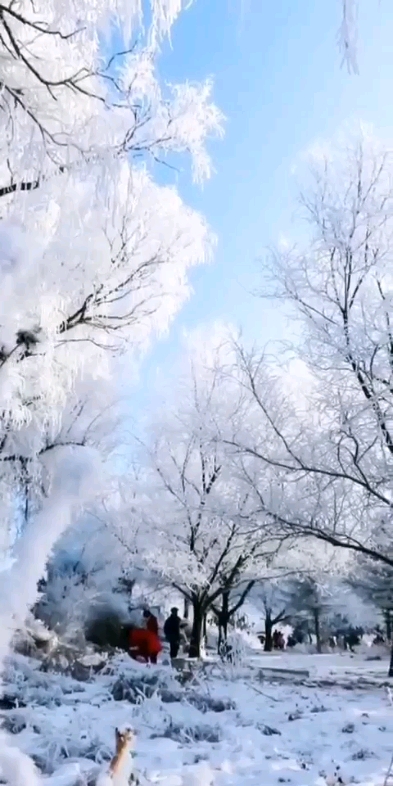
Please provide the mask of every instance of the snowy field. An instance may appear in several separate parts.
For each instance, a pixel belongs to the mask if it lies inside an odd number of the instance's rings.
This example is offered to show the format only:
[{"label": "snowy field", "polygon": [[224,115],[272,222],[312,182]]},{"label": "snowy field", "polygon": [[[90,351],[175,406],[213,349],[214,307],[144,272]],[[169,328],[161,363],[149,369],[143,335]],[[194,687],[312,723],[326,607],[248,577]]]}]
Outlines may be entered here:
[{"label": "snowy field", "polygon": [[[355,675],[367,678],[385,678],[388,671],[388,665],[386,653],[381,649],[371,648],[368,661],[364,653],[354,652],[356,653],[340,652],[311,656],[307,654],[299,654],[290,650],[282,653],[257,654],[249,658],[248,662],[256,667],[278,669],[304,669],[309,671],[311,677],[341,679],[346,676]],[[381,660],[374,660],[373,657],[381,657]],[[373,656],[374,651],[379,653]]]},{"label": "snowy field", "polygon": [[[132,663],[127,656],[117,658],[105,672],[94,676],[91,682],[78,682],[69,677],[41,672],[36,662],[17,656],[9,667],[2,712],[5,725],[20,748],[32,755],[51,786],[74,786],[92,782],[113,754],[115,727],[133,726],[137,733],[135,769],[141,781],[171,786],[262,786],[315,784],[331,786],[336,783],[383,784],[393,750],[393,708],[388,687],[384,686],[387,661],[369,663],[344,655],[274,655],[257,658],[257,668],[214,667],[182,686],[170,667],[148,667]],[[273,665],[307,668],[314,676],[303,685],[291,680],[278,684],[258,679],[260,662]],[[345,680],[343,685],[323,685],[323,679],[335,673]]]}]

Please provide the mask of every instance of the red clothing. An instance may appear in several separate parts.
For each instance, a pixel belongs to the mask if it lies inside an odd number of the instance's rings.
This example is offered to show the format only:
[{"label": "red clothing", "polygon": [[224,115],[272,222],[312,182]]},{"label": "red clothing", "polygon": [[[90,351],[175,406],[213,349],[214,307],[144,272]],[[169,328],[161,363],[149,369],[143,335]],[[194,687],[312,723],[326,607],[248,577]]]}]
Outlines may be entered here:
[{"label": "red clothing", "polygon": [[129,638],[130,654],[136,658],[140,657],[147,661],[156,659],[158,654],[162,651],[162,645],[157,635],[146,629],[139,629],[135,628],[130,631]]},{"label": "red clothing", "polygon": [[146,626],[147,630],[153,633],[157,636],[158,636],[158,622],[156,617],[152,614],[147,618]]},{"label": "red clothing", "polygon": [[148,644],[149,656],[157,656],[161,652],[163,648],[160,640],[158,636],[154,632],[147,630],[148,638]]}]

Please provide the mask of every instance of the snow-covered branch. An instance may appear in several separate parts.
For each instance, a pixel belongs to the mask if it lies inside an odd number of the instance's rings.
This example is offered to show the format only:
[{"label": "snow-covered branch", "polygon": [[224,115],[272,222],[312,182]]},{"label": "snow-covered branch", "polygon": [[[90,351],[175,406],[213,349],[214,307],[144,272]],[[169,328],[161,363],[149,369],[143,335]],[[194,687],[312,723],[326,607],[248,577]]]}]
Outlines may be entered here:
[{"label": "snow-covered branch", "polygon": [[[392,522],[391,472],[392,444],[392,336],[390,315],[391,291],[391,241],[393,228],[392,153],[364,132],[357,138],[339,146],[330,145],[312,151],[309,185],[302,195],[302,203],[311,229],[308,245],[278,250],[272,257],[267,290],[291,305],[303,328],[301,344],[287,348],[288,362],[280,368],[237,346],[238,365],[253,402],[242,432],[237,434],[232,444],[239,452],[260,461],[261,472],[271,473],[282,493],[264,506],[282,531],[317,539],[392,564],[389,545]],[[291,389],[291,371],[295,360],[303,376],[302,390]],[[265,439],[250,439],[252,424],[259,421]],[[376,531],[386,533],[376,540]]]}]

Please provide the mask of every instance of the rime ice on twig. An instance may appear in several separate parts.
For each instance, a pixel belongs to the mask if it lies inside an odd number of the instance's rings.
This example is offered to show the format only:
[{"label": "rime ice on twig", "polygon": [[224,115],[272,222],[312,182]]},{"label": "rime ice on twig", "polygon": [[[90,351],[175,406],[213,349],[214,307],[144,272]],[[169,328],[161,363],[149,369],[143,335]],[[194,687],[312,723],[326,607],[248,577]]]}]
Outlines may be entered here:
[{"label": "rime ice on twig", "polygon": [[342,56],[342,64],[346,63],[349,73],[353,73],[357,74],[359,72],[357,60],[357,0],[342,0],[342,19],[338,35],[338,40],[339,46]]}]

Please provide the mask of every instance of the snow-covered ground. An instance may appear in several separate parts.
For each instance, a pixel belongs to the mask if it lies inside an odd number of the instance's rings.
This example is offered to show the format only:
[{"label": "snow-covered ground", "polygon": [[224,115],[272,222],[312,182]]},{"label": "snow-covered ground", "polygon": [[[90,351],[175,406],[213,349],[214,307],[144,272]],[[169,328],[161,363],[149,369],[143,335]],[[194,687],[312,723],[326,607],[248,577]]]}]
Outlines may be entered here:
[{"label": "snow-covered ground", "polygon": [[355,675],[367,677],[386,677],[388,670],[388,655],[384,648],[373,647],[365,652],[342,652],[314,655],[305,654],[290,650],[280,652],[255,654],[248,659],[255,667],[281,669],[301,669],[308,670],[311,676],[317,678],[341,678],[346,675]]},{"label": "snow-covered ground", "polygon": [[[171,668],[137,665],[126,656],[116,658],[111,667],[88,682],[77,682],[71,678],[39,671],[36,663],[20,656],[14,659],[7,676],[6,695],[15,699],[19,707],[2,710],[5,724],[16,744],[35,758],[51,786],[74,786],[92,781],[99,770],[105,767],[113,752],[115,727],[132,726],[137,734],[135,768],[141,779],[164,786],[261,786],[317,784],[331,786],[338,782],[382,785],[393,750],[393,708],[388,688],[380,686],[385,677],[388,662],[370,662],[346,655],[284,655],[256,656],[256,668],[228,668],[212,675],[207,672],[182,686]],[[307,668],[314,677],[305,684],[262,682],[258,677],[260,663],[276,667]],[[344,685],[319,687],[316,683],[335,673],[345,677]],[[375,685],[365,685],[359,677],[375,679]]]}]

